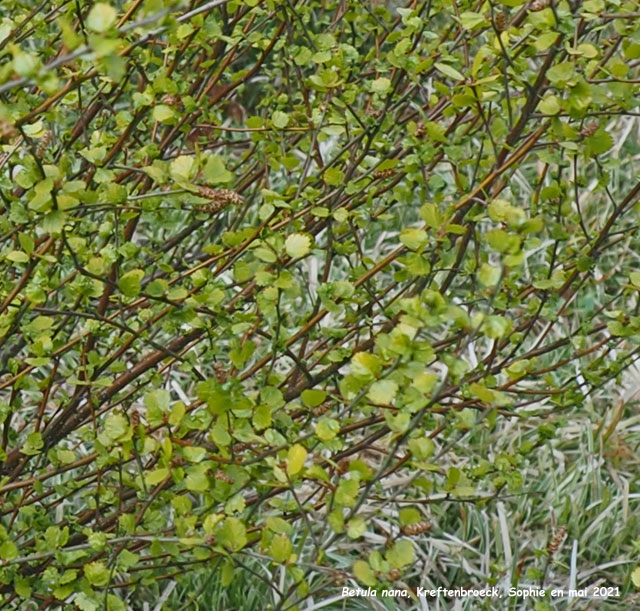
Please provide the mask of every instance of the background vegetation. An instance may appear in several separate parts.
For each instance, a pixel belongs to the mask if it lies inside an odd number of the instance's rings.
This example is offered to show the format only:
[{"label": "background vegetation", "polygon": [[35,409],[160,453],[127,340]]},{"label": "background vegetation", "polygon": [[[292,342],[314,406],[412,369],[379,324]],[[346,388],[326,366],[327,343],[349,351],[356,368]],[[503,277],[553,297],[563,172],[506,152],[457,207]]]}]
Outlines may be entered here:
[{"label": "background vegetation", "polygon": [[[426,599],[340,599],[342,585],[378,588],[525,586],[620,589],[610,600],[468,600],[460,608],[633,608],[640,585],[638,503],[640,280],[638,265],[640,18],[637,2],[618,0],[413,0],[406,4],[347,0],[134,0],[119,2],[4,0],[0,5],[0,436],[0,609],[427,609]],[[439,598],[434,608],[453,609],[455,601]]]}]

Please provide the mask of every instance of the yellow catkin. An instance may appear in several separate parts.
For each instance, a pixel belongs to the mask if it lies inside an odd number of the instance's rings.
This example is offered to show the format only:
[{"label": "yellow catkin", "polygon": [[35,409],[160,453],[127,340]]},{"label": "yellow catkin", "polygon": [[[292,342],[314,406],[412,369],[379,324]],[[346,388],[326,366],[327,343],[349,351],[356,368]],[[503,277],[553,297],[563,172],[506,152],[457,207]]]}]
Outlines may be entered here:
[{"label": "yellow catkin", "polygon": [[385,170],[375,170],[373,173],[374,177],[379,178],[389,178],[395,175],[396,171],[392,169],[387,169]]}]

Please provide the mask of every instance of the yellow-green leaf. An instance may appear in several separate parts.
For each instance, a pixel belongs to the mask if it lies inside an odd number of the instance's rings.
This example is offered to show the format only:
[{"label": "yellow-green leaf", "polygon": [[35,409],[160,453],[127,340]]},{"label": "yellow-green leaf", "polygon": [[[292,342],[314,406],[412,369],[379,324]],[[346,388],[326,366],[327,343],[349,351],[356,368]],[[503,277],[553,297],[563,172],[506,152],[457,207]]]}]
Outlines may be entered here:
[{"label": "yellow-green leaf", "polygon": [[388,404],[392,402],[398,391],[398,384],[390,380],[381,380],[374,383],[368,391],[367,396],[369,400],[376,404]]},{"label": "yellow-green leaf", "polygon": [[387,560],[393,568],[400,568],[412,564],[414,557],[414,549],[413,545],[409,540],[403,539],[404,540],[397,541],[387,553]]},{"label": "yellow-green leaf", "polygon": [[115,8],[106,3],[99,2],[92,7],[86,21],[87,27],[94,32],[103,32],[109,29],[113,25],[115,24],[117,17],[117,12]]},{"label": "yellow-green leaf", "polygon": [[285,243],[285,249],[288,255],[293,258],[297,258],[302,257],[309,253],[311,248],[311,238],[307,234],[295,233],[288,236]]},{"label": "yellow-green leaf", "polygon": [[368,563],[362,560],[359,560],[354,563],[353,572],[358,581],[367,586],[373,586],[376,584],[376,580],[375,575]]},{"label": "yellow-green leaf", "polygon": [[295,444],[289,449],[287,457],[287,472],[290,476],[295,475],[301,471],[307,456],[307,451],[301,444]]},{"label": "yellow-green leaf", "polygon": [[463,75],[450,65],[438,62],[437,61],[434,65],[436,69],[444,75],[457,80],[465,80]]},{"label": "yellow-green leaf", "polygon": [[128,272],[123,275],[118,282],[118,286],[121,292],[127,297],[135,297],[139,295],[141,291],[141,282],[144,275],[144,271],[140,269],[136,269]]},{"label": "yellow-green leaf", "polygon": [[147,473],[145,476],[145,483],[149,486],[154,486],[160,483],[166,479],[169,475],[169,468],[159,468]]},{"label": "yellow-green leaf", "polygon": [[286,534],[280,534],[273,537],[270,547],[270,553],[276,562],[284,563],[290,558],[293,548],[292,543]]}]

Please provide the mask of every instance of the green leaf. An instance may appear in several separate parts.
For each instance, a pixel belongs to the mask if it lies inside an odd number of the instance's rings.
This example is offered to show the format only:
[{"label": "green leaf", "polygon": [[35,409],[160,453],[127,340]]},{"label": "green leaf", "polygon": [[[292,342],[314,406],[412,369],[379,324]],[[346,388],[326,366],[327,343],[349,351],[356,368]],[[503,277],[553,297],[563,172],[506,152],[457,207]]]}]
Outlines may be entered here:
[{"label": "green leaf", "polygon": [[201,173],[208,183],[214,185],[231,182],[234,178],[233,174],[226,169],[223,159],[218,155],[210,155]]},{"label": "green leaf", "polygon": [[122,414],[109,414],[104,423],[103,428],[104,434],[109,441],[115,442],[127,440],[131,435],[131,429],[127,420]]},{"label": "green leaf", "polygon": [[218,420],[214,426],[211,430],[211,437],[214,442],[221,447],[225,447],[229,445],[231,441],[231,438],[222,420],[218,418]]},{"label": "green leaf", "polygon": [[436,69],[444,75],[453,79],[457,81],[464,81],[465,79],[463,75],[451,66],[447,64],[436,62],[434,65]]},{"label": "green leaf", "polygon": [[289,121],[289,116],[287,113],[280,111],[276,111],[272,114],[271,121],[273,126],[279,129],[284,129],[288,125]]},{"label": "green leaf", "polygon": [[396,542],[386,555],[387,560],[392,567],[399,569],[411,564],[414,559],[414,549],[413,544],[409,541],[405,539]]},{"label": "green leaf", "polygon": [[388,78],[384,77],[380,77],[371,82],[371,91],[375,93],[381,94],[387,92],[391,87],[391,82]]},{"label": "green leaf", "polygon": [[283,563],[289,560],[293,550],[292,544],[288,536],[284,534],[279,534],[273,537],[270,547],[270,553],[276,562]]},{"label": "green leaf", "polygon": [[350,520],[347,525],[347,534],[349,538],[353,539],[357,539],[361,537],[365,534],[366,530],[366,523],[364,519],[360,516],[356,516]]},{"label": "green leaf", "polygon": [[424,230],[415,228],[406,228],[401,231],[400,236],[401,242],[408,248],[415,251],[420,251],[425,247],[428,241],[428,235]]},{"label": "green leaf", "polygon": [[99,2],[94,4],[89,13],[86,20],[87,27],[91,30],[99,33],[104,32],[116,23],[117,16],[117,12],[115,8],[106,3]]},{"label": "green leaf", "polygon": [[24,252],[16,250],[12,250],[6,255],[6,259],[13,262],[18,263],[27,263],[30,259],[28,255]]},{"label": "green leaf", "polygon": [[159,468],[145,474],[145,481],[146,485],[150,486],[154,486],[164,481],[168,477],[170,473],[168,468]]},{"label": "green leaf", "polygon": [[414,507],[405,507],[400,510],[398,516],[399,520],[402,525],[411,525],[420,523],[422,520],[422,515],[418,509]]},{"label": "green leaf", "polygon": [[376,404],[390,404],[394,399],[398,391],[398,384],[389,380],[382,380],[374,383],[369,390],[366,397],[372,402]]},{"label": "green leaf", "polygon": [[186,460],[192,463],[197,463],[201,462],[205,458],[207,454],[207,450],[205,448],[193,446],[185,446],[183,449],[183,454]]},{"label": "green leaf", "polygon": [[21,598],[25,599],[29,599],[32,593],[32,589],[30,585],[28,580],[23,577],[17,574],[14,578],[14,587],[15,591]]},{"label": "green leaf", "polygon": [[542,52],[546,51],[550,47],[552,46],[559,36],[559,32],[546,32],[541,34],[534,39],[533,44],[537,51]]},{"label": "green leaf", "polygon": [[495,397],[495,393],[482,384],[476,383],[472,383],[469,388],[472,395],[478,398],[482,401],[486,403],[490,403],[494,401]]},{"label": "green leaf", "polygon": [[276,533],[285,534],[291,534],[293,530],[292,526],[285,520],[279,517],[275,516],[271,516],[267,518],[265,523],[268,529]]},{"label": "green leaf", "polygon": [[444,127],[432,121],[430,121],[426,123],[425,122],[424,126],[428,134],[431,139],[437,142],[446,143],[447,139],[446,131]]},{"label": "green leaf", "polygon": [[56,452],[57,457],[60,462],[65,465],[73,463],[77,459],[74,451],[63,449],[58,449]]},{"label": "green leaf", "polygon": [[377,582],[376,581],[375,575],[368,563],[365,562],[365,561],[359,560],[354,563],[353,568],[353,572],[357,580],[361,583],[367,586],[375,586]]},{"label": "green leaf", "polygon": [[194,26],[189,23],[183,23],[177,28],[176,33],[176,37],[181,40],[187,37],[194,31]]},{"label": "green leaf", "polygon": [[426,394],[430,394],[435,387],[438,380],[437,374],[425,372],[427,373],[422,373],[413,378],[412,382],[412,386],[416,388],[422,393]]},{"label": "green leaf", "polygon": [[336,437],[340,430],[340,424],[337,420],[329,418],[322,418],[315,424],[315,432],[319,439],[323,441],[328,441]]},{"label": "green leaf", "polygon": [[236,573],[233,563],[226,559],[222,566],[221,573],[221,583],[223,587],[229,586],[232,582],[237,573]]},{"label": "green leaf", "polygon": [[489,24],[483,15],[479,13],[469,12],[467,11],[460,14],[460,21],[464,29],[469,30],[479,27],[484,26]]},{"label": "green leaf", "polygon": [[542,99],[538,105],[537,109],[544,114],[549,115],[554,115],[561,111],[561,106],[558,98],[554,95],[547,95]]},{"label": "green leaf", "polygon": [[337,487],[335,494],[335,502],[346,507],[353,507],[355,504],[355,498],[358,492],[359,486],[358,481],[354,479],[350,479],[348,480],[342,480]]},{"label": "green leaf", "polygon": [[297,258],[305,256],[310,252],[312,243],[311,237],[305,234],[296,233],[288,236],[285,243],[285,249],[288,255],[293,258]]},{"label": "green leaf", "polygon": [[227,517],[217,526],[215,533],[218,540],[224,547],[231,551],[236,552],[241,550],[248,542],[245,525],[240,519],[233,517]]},{"label": "green leaf", "polygon": [[33,432],[28,435],[26,441],[20,449],[20,453],[27,455],[35,455],[40,454],[44,446],[44,442],[43,438],[42,433],[38,432]]},{"label": "green leaf", "polygon": [[491,265],[487,263],[483,263],[480,268],[478,272],[478,280],[485,286],[492,287],[497,285],[500,279],[501,275],[501,270],[497,267]]},{"label": "green leaf", "polygon": [[85,593],[83,592],[79,592],[74,599],[74,604],[82,611],[96,611],[100,607],[100,603],[96,602]]},{"label": "green leaf", "polygon": [[358,352],[351,358],[351,371],[354,376],[364,379],[369,379],[378,375],[382,368],[382,364],[379,358],[375,355],[364,352]]},{"label": "green leaf", "polygon": [[51,193],[54,186],[54,180],[50,177],[42,180],[36,184],[33,191],[35,193],[29,202],[29,208],[38,212],[43,212],[48,211],[51,207],[53,202]]},{"label": "green leaf", "polygon": [[575,68],[573,62],[563,62],[553,66],[546,72],[547,79],[552,83],[558,85],[562,85],[571,79],[574,75]]},{"label": "green leaf", "polygon": [[91,585],[101,587],[108,585],[110,578],[110,571],[104,563],[99,561],[95,561],[84,565],[83,570],[85,576]]},{"label": "green leaf", "polygon": [[137,297],[141,291],[141,282],[144,276],[144,271],[140,269],[135,269],[124,274],[118,281],[118,287],[125,296],[130,298]]},{"label": "green leaf", "polygon": [[0,544],[0,559],[5,560],[11,560],[18,557],[19,551],[17,545],[11,541],[7,540]]},{"label": "green leaf", "polygon": [[272,420],[271,408],[265,404],[261,404],[255,409],[252,421],[254,425],[257,430],[261,430],[265,429],[270,426],[271,426]]},{"label": "green leaf", "polygon": [[184,155],[180,155],[173,160],[170,165],[170,174],[173,179],[180,181],[190,181],[196,169],[196,165],[192,156]]},{"label": "green leaf", "polygon": [[605,153],[613,147],[613,137],[603,129],[599,129],[596,133],[586,139],[586,154],[593,156]]},{"label": "green leaf", "polygon": [[311,407],[317,407],[325,401],[327,394],[324,390],[306,389],[302,392],[301,397],[302,401],[307,405]]},{"label": "green leaf", "polygon": [[37,72],[39,65],[38,58],[33,54],[22,51],[19,47],[15,46],[13,49],[13,58],[12,65],[13,69],[18,76],[27,77]]},{"label": "green leaf", "polygon": [[158,410],[161,412],[165,412],[169,410],[170,404],[170,395],[168,391],[164,389],[154,389],[146,394],[144,400],[145,406],[150,409]]},{"label": "green leaf", "polygon": [[185,479],[185,486],[188,490],[196,492],[206,492],[210,487],[210,482],[207,474],[200,469],[191,468],[194,469],[189,473]]},{"label": "green leaf", "polygon": [[241,513],[246,507],[246,502],[244,497],[240,494],[236,494],[227,501],[225,505],[225,514]]},{"label": "green leaf", "polygon": [[295,444],[289,449],[287,457],[287,472],[290,476],[298,474],[301,471],[307,456],[307,451],[301,444]]},{"label": "green leaf", "polygon": [[324,180],[326,184],[333,186],[338,186],[342,184],[344,180],[344,174],[339,168],[333,167],[326,170],[323,175]]},{"label": "green leaf", "polygon": [[483,323],[481,329],[489,338],[498,339],[506,336],[512,327],[512,324],[510,320],[502,316],[497,315],[493,315],[486,318]]},{"label": "green leaf", "polygon": [[185,415],[186,411],[186,406],[180,401],[173,406],[170,415],[168,419],[168,424],[171,426],[178,426],[182,421]]},{"label": "green leaf", "polygon": [[432,440],[428,437],[421,437],[417,438],[409,439],[408,445],[411,452],[417,460],[425,460],[434,454],[435,446]]}]

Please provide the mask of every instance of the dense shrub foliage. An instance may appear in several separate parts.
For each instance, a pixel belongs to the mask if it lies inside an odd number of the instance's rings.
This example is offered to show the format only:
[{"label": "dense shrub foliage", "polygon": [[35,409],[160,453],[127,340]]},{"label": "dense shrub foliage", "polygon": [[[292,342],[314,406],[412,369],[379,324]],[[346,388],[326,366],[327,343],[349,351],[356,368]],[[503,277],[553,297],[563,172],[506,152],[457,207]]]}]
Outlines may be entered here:
[{"label": "dense shrub foliage", "polygon": [[[605,483],[589,480],[587,496],[572,499],[562,472],[588,479],[563,462],[556,478],[546,478],[558,460],[580,460],[581,447],[565,443],[588,430],[588,451],[601,452],[631,404],[625,376],[637,357],[640,334],[638,257],[640,20],[636,2],[619,0],[426,0],[401,4],[352,0],[139,0],[102,2],[5,0],[0,4],[1,260],[0,295],[0,593],[4,608],[142,609],[144,602],[169,608],[297,608],[339,597],[342,585],[384,588],[511,586],[520,580],[543,585],[589,585],[604,562],[603,578],[630,597],[635,523],[621,534],[604,519],[588,529],[607,482],[622,478],[629,512],[629,454],[609,448],[615,469]],[[574,544],[577,564],[560,548],[565,531]],[[406,597],[392,604],[407,609],[414,603]],[[609,540],[589,545],[596,531]]]}]

